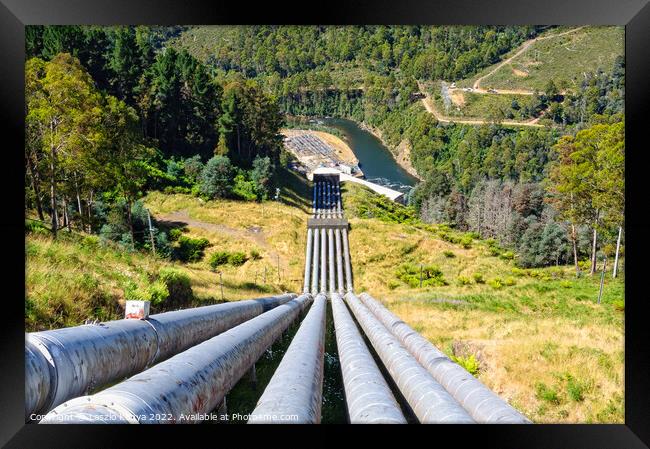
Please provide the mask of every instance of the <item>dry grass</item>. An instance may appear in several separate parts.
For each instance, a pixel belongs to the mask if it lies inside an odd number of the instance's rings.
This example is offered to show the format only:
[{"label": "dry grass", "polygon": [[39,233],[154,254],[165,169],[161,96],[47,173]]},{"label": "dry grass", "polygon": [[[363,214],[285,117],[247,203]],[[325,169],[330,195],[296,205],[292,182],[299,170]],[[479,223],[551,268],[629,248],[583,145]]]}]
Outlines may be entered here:
[{"label": "dry grass", "polygon": [[[539,269],[526,273],[516,270],[513,262],[489,255],[487,245],[476,239],[468,249],[439,239],[435,234],[421,226],[382,222],[376,219],[351,218],[350,245],[356,290],[369,292],[442,350],[452,354],[454,347],[466,346],[480,361],[479,379],[537,423],[623,422],[624,313],[620,311],[624,294],[624,277],[612,281],[610,272],[606,279],[602,304],[596,305],[600,276],[575,278],[571,267]],[[395,277],[396,268],[402,263],[438,265],[449,285],[413,289]],[[356,204],[358,189],[346,187],[345,204]],[[489,284],[498,277],[505,282],[499,289]],[[477,284],[471,276],[481,273],[486,282]],[[469,279],[469,284],[460,286],[459,279]],[[453,253],[453,257],[445,256],[444,251]],[[505,285],[507,279],[515,285]]]}]

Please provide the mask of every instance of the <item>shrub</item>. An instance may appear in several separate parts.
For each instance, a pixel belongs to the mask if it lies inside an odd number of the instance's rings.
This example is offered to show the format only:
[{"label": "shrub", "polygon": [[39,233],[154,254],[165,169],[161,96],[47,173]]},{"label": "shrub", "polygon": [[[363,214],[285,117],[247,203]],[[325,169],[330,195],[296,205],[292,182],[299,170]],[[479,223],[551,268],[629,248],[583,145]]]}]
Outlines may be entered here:
[{"label": "shrub", "polygon": [[612,303],[616,311],[625,311],[625,302],[622,300],[614,300],[613,303]]},{"label": "shrub", "polygon": [[454,258],[455,256],[455,255],[452,251],[446,250],[444,252],[443,250],[443,255],[448,258]]},{"label": "shrub", "polygon": [[503,287],[503,282],[499,277],[491,279],[486,283],[492,287],[496,289],[499,289]]},{"label": "shrub", "polygon": [[195,262],[201,260],[204,255],[204,251],[209,245],[209,241],[204,238],[193,238],[182,235],[178,239],[178,246],[174,250],[174,258],[186,262]]},{"label": "shrub", "polygon": [[248,260],[246,256],[243,252],[235,252],[228,255],[228,263],[234,266],[240,266],[242,265]]},{"label": "shrub", "polygon": [[90,235],[91,236],[86,236],[82,239],[81,244],[82,247],[89,249],[95,249],[99,247],[100,243],[100,239],[98,236]]},{"label": "shrub", "polygon": [[394,280],[389,280],[387,285],[390,290],[393,290],[400,286],[399,282],[398,282]]},{"label": "shrub", "polygon": [[460,243],[463,247],[465,249],[470,249],[472,246],[473,239],[472,238],[470,235],[465,235],[460,239]]},{"label": "shrub", "polygon": [[584,400],[584,395],[586,388],[586,384],[577,380],[570,375],[568,375],[567,389],[569,396],[572,400],[576,402],[580,402]]},{"label": "shrub", "polygon": [[157,305],[166,300],[169,296],[169,292],[165,283],[159,280],[145,286],[139,287],[135,282],[128,280],[123,287],[126,300],[135,300],[150,301],[153,305]]},{"label": "shrub", "polygon": [[25,220],[25,233],[32,233],[42,235],[51,235],[50,231],[43,223],[35,221],[29,220]]},{"label": "shrub", "polygon": [[193,292],[192,290],[189,276],[185,273],[171,268],[163,268],[159,271],[158,276],[159,280],[166,286],[169,296],[168,306],[176,306],[185,305],[191,302],[193,298]]},{"label": "shrub", "polygon": [[455,362],[461,366],[465,369],[471,374],[476,377],[479,371],[479,363],[475,356],[472,354],[467,357],[458,356],[450,355],[451,360]]},{"label": "shrub", "polygon": [[501,253],[499,257],[502,259],[507,260],[513,260],[515,256],[515,254],[511,251],[507,251],[502,253]]},{"label": "shrub", "polygon": [[397,278],[409,285],[411,288],[419,287],[420,283],[420,275],[422,272],[422,286],[441,286],[449,284],[444,279],[442,271],[436,265],[426,265],[421,267],[418,265],[406,263],[399,267],[396,273]]},{"label": "shrub", "polygon": [[190,194],[191,192],[191,188],[182,186],[166,186],[163,190],[164,193],[169,194]]},{"label": "shrub", "polygon": [[262,259],[262,257],[258,250],[254,249],[252,251],[251,249],[250,255],[252,260],[258,260]]},{"label": "shrub", "polygon": [[458,285],[462,286],[471,284],[471,279],[465,276],[458,276],[457,281]]},{"label": "shrub", "polygon": [[507,277],[504,282],[504,285],[508,286],[512,286],[516,284],[516,280],[515,279],[511,277]]},{"label": "shrub", "polygon": [[171,229],[168,234],[169,236],[169,240],[172,241],[176,241],[181,237],[183,232],[182,229],[176,228],[172,229]]},{"label": "shrub", "polygon": [[255,183],[252,181],[247,179],[246,175],[243,170],[241,170],[234,179],[234,183],[232,191],[233,194],[243,200],[248,201],[253,201],[257,199],[257,196],[255,188]]},{"label": "shrub", "polygon": [[501,250],[497,247],[491,246],[489,247],[488,248],[488,253],[489,255],[495,257],[499,257],[501,254]]},{"label": "shrub", "polygon": [[572,286],[571,282],[567,280],[565,280],[560,282],[560,286],[563,288],[571,288]]},{"label": "shrub", "polygon": [[213,269],[215,269],[219,266],[227,264],[228,262],[229,257],[229,253],[224,251],[219,251],[212,254],[209,261],[210,265]]},{"label": "shrub", "polygon": [[527,270],[515,267],[514,267],[511,269],[511,273],[516,276],[521,277],[525,276],[528,274]]},{"label": "shrub", "polygon": [[480,273],[474,273],[472,276],[476,284],[484,284],[485,282],[483,275]]},{"label": "shrub", "polygon": [[541,382],[536,383],[536,394],[537,398],[557,405],[557,404],[561,403],[557,393],[553,388],[547,386]]}]

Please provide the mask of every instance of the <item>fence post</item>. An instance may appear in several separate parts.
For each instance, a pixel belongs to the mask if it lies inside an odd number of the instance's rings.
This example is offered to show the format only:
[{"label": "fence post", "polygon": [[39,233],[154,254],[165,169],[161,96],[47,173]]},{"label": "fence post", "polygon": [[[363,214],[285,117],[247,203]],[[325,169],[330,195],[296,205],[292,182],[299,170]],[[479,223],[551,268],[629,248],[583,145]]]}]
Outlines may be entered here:
[{"label": "fence post", "polygon": [[604,281],[605,274],[607,261],[607,257],[604,257],[604,261],[602,273],[601,275],[600,286],[599,294],[597,303],[600,304],[603,291]]}]

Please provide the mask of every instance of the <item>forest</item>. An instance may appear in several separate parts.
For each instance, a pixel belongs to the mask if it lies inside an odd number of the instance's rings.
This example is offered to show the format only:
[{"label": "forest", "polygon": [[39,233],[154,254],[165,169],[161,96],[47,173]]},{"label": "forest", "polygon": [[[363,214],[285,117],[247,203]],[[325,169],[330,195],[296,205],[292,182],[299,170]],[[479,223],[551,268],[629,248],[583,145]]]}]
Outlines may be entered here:
[{"label": "forest", "polygon": [[393,149],[406,140],[412,164],[422,180],[410,194],[409,203],[426,222],[446,223],[462,231],[472,231],[516,252],[518,265],[532,267],[572,263],[593,273],[598,257],[615,255],[623,229],[624,165],[624,59],[618,58],[613,67],[600,67],[585,75],[575,90],[548,80],[545,91],[534,94],[527,104],[511,104],[512,111],[527,116],[543,111],[556,125],[535,129],[510,128],[496,122],[484,126],[443,125],[421,107],[418,81],[459,80],[476,74],[525,41],[545,31],[546,27],[392,26],[335,27],[301,26],[119,27],[29,26],[26,37],[27,67],[26,202],[44,221],[46,214],[54,232],[60,227],[77,226],[146,248],[145,214],[134,205],[147,190],[154,189],[257,201],[268,196],[275,172],[286,162],[278,132],[288,115],[347,117],[380,131],[386,145]]},{"label": "forest", "polygon": [[[514,100],[508,112],[495,111],[493,125],[442,125],[420,105],[418,81],[457,81],[476,74],[525,41],[545,31],[547,27],[487,27],[375,26],[353,27],[195,27],[173,38],[174,45],[202,59],[218,74],[237,72],[258,80],[277,100],[283,112],[292,115],[347,117],[379,130],[385,144],[393,149],[406,139],[409,145],[411,163],[423,180],[410,195],[410,203],[425,221],[449,224],[460,230],[477,232],[481,237],[498,239],[500,244],[517,252],[519,265],[529,267],[584,262],[592,274],[598,257],[615,255],[623,225],[624,169],[624,59],[621,53],[611,67],[596,66],[592,72],[582,74],[574,90],[564,81],[547,80],[544,91],[537,92],[521,105]],[[538,116],[542,112],[555,125],[537,129],[516,129],[498,125],[503,118]],[[613,180],[608,186],[593,185],[581,194],[569,192],[597,172],[599,179]],[[579,213],[567,209],[566,195],[582,201]],[[619,198],[603,208],[600,195]]]},{"label": "forest", "polygon": [[95,233],[133,248],[157,247],[159,254],[177,255],[170,246],[170,236],[157,229],[149,236],[147,212],[138,200],[149,190],[193,193],[204,198],[231,197],[246,200],[260,200],[268,197],[275,168],[280,163],[281,141],[278,132],[285,120],[277,105],[255,82],[236,76],[215,80],[206,66],[184,51],[162,47],[163,42],[175,31],[143,27],[118,27],[36,26],[27,28],[26,45],[26,208],[36,211],[39,220],[49,222],[53,236],[61,228],[73,228]]}]

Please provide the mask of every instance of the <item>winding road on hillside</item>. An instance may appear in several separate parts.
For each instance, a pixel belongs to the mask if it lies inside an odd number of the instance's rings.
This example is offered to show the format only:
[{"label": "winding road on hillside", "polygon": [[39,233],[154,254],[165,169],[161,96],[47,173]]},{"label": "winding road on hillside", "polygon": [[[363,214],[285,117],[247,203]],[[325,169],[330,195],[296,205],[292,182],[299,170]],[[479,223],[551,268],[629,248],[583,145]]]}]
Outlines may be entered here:
[{"label": "winding road on hillside", "polygon": [[[527,41],[511,56],[504,60],[488,73],[478,78],[474,83],[471,92],[478,94],[524,95],[533,95],[535,92],[531,90],[521,89],[484,89],[480,87],[481,82],[490,76],[522,54],[533,44],[542,40],[558,37],[581,30],[585,26],[581,26],[557,34],[553,34],[534,38]],[[464,119],[459,119],[447,116],[437,109],[433,100],[424,88],[422,83],[418,81],[419,90],[424,93],[425,97],[421,99],[426,110],[433,115],[439,122],[448,123],[456,123],[474,125],[479,125],[495,123],[494,121],[480,118]],[[544,126],[538,123],[544,114],[543,110],[539,117],[526,121],[510,120],[502,120],[498,123],[508,126],[540,127]],[[453,87],[448,89],[450,94],[456,91],[467,91],[468,88]]]},{"label": "winding road on hillside", "polygon": [[[485,94],[500,94],[533,95],[535,91],[523,89],[513,89],[509,90],[505,89],[492,89],[489,91],[480,87],[481,82],[495,73],[504,66],[511,63],[516,58],[522,54],[534,43],[544,40],[558,37],[575,32],[585,27],[581,26],[561,33],[548,35],[534,38],[527,41],[511,56],[500,63],[488,73],[478,78],[474,83],[472,89],[472,93]],[[460,88],[455,88],[449,90],[463,90]]]},{"label": "winding road on hillside", "polygon": [[[430,96],[425,90],[423,85],[418,81],[420,91],[424,93],[425,97],[421,99],[426,110],[433,115],[439,122],[446,123],[455,123],[475,125],[491,124],[496,121],[479,118],[471,119],[458,119],[446,116],[436,109],[433,99]],[[542,128],[544,125],[537,123],[542,116],[527,121],[505,120],[498,121],[500,124],[508,126],[516,126],[535,127]]]}]

